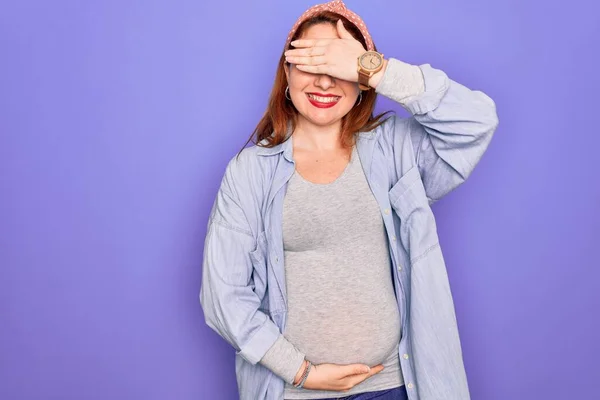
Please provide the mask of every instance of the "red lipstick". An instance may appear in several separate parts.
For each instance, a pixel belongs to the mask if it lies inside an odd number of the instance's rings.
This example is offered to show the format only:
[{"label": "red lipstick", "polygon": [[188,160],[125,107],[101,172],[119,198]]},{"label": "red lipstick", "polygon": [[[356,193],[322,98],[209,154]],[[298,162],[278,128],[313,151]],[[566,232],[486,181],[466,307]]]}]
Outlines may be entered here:
[{"label": "red lipstick", "polygon": [[[336,95],[330,94],[326,94],[315,92],[307,93],[307,97],[310,103],[314,106],[318,108],[330,108],[336,105],[339,101],[341,97]],[[329,99],[330,98],[336,98],[336,100],[326,101],[327,102],[317,100],[314,96],[317,96],[323,98]]]}]

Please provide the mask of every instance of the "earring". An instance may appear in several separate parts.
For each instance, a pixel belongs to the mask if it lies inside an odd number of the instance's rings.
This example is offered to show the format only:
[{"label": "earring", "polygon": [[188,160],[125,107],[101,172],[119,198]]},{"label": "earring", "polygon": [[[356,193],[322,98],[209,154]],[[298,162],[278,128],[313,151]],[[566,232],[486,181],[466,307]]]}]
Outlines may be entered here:
[{"label": "earring", "polygon": [[285,90],[285,97],[289,100],[291,100],[291,97],[288,96],[290,96],[289,93],[289,86],[287,86]]},{"label": "earring", "polygon": [[354,106],[358,106],[362,101],[362,95],[363,97],[362,90],[359,94],[358,99],[359,97],[359,100],[357,104]]}]

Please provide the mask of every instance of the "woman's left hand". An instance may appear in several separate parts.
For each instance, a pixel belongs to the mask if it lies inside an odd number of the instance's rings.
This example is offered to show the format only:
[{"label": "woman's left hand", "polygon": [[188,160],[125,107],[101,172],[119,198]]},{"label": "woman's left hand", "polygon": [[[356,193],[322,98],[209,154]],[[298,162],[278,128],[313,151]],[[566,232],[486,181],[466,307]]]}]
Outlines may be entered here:
[{"label": "woman's left hand", "polygon": [[358,82],[357,62],[359,57],[366,51],[362,44],[349,33],[344,26],[341,20],[337,21],[337,31],[340,38],[332,39],[301,39],[290,42],[296,49],[289,50],[284,53],[288,62],[295,65],[295,67],[302,71],[318,74],[325,74],[335,78],[354,82]]}]

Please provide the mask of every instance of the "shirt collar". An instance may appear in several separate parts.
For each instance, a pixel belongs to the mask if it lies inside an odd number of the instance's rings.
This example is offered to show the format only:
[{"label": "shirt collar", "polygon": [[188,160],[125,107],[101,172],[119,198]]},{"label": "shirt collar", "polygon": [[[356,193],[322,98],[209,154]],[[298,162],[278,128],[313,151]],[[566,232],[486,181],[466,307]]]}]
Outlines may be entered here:
[{"label": "shirt collar", "polygon": [[[283,153],[286,159],[291,162],[292,160],[292,153],[293,145],[291,126],[292,125],[288,124],[288,130],[286,134],[286,139],[281,143],[272,147],[257,146],[257,154],[263,156],[268,156]],[[373,130],[368,132],[360,132],[358,135],[359,139],[372,139],[376,136]],[[260,143],[266,144],[268,142],[264,138]]]},{"label": "shirt collar", "polygon": [[[262,156],[266,156],[278,154],[283,152],[285,157],[288,161],[292,161],[292,135],[291,124],[288,124],[288,129],[284,141],[281,143],[272,147],[257,146],[257,154]],[[264,139],[258,144],[266,144],[268,140]]]}]

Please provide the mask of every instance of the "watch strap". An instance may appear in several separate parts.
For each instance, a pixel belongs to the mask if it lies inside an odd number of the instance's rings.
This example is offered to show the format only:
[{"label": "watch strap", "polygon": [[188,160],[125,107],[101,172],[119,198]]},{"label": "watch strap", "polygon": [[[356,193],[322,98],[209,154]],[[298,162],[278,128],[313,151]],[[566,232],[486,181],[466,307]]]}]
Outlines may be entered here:
[{"label": "watch strap", "polygon": [[364,72],[359,66],[358,75],[358,80],[359,88],[362,90],[368,90],[371,88],[370,87],[368,83],[371,76],[371,75],[372,74]]}]

